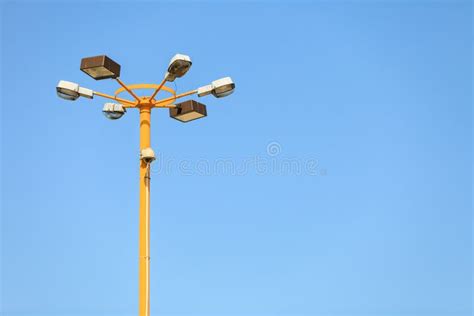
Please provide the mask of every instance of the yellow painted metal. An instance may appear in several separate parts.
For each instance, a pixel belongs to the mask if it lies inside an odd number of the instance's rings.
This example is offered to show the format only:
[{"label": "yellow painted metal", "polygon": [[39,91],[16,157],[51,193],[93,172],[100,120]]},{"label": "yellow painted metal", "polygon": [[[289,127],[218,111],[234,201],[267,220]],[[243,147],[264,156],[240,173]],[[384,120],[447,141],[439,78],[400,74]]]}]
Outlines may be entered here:
[{"label": "yellow painted metal", "polygon": [[[122,87],[118,89],[114,92],[115,96],[117,96],[121,93],[125,91],[127,87],[129,90],[148,89],[157,89],[161,86],[160,85],[154,84],[130,84],[132,85],[127,85],[126,88]],[[166,86],[162,86],[160,89],[170,93],[173,95],[176,95],[176,91]],[[149,101],[150,97],[144,97]]]},{"label": "yellow painted metal", "polygon": [[[149,289],[150,277],[150,241],[149,239],[150,235],[149,230],[150,224],[149,220],[150,216],[150,211],[149,207],[150,203],[149,199],[150,195],[150,179],[149,164],[142,160],[140,160],[139,185],[139,311],[138,316],[148,316],[150,309],[150,293]],[[140,107],[140,150],[150,147],[151,108],[151,105]]]},{"label": "yellow painted metal", "polygon": [[[157,94],[162,88],[166,82],[166,79],[163,79],[161,83],[159,85],[155,90],[153,94],[150,96],[150,100],[154,100],[154,99]],[[174,94],[175,96],[175,93]]]},{"label": "yellow painted metal", "polygon": [[118,78],[116,78],[116,81],[128,92],[138,101],[140,101],[139,97],[129,88]]},{"label": "yellow painted metal", "polygon": [[[131,108],[138,108],[140,113],[139,117],[140,121],[140,150],[151,147],[151,110],[154,108],[171,108],[176,106],[172,103],[177,99],[197,93],[197,89],[186,92],[177,95],[175,91],[168,87],[164,86],[164,81],[159,84],[140,84],[126,85],[117,78],[118,83],[123,86],[116,90],[114,96],[98,92],[93,92],[99,96],[114,100],[121,103],[124,107]],[[150,316],[150,164],[140,159],[139,182],[139,283],[139,293],[138,316]],[[137,89],[154,89],[154,93],[150,96],[139,97],[132,91]],[[153,100],[157,93],[162,90],[172,94],[173,96],[159,100]],[[125,91],[129,92],[137,101],[132,101],[117,97],[118,95]]]},{"label": "yellow painted metal", "polygon": [[154,106],[157,107],[163,107],[163,104],[168,104],[173,103],[176,99],[191,95],[197,93],[197,90],[192,90],[181,94],[175,95],[172,97],[167,98],[159,100],[154,102]]},{"label": "yellow painted metal", "polygon": [[[169,108],[176,107],[172,103],[177,99],[197,93],[197,90],[193,90],[176,95],[175,90],[163,85],[163,82],[158,85],[156,84],[135,84],[129,85],[120,88],[115,91],[115,98],[121,93],[125,91],[131,90],[144,89],[155,89],[153,95],[149,96],[141,97],[139,102],[137,106],[140,107],[141,102],[146,102],[152,104],[153,107],[160,107]],[[156,100],[152,99],[160,89],[166,91],[172,94],[172,96],[164,99]]]},{"label": "yellow painted metal", "polygon": [[116,96],[111,96],[107,94],[95,91],[94,92],[95,95],[110,99],[114,100],[127,106],[134,106],[138,103],[133,101],[132,101],[120,98],[119,98]]}]

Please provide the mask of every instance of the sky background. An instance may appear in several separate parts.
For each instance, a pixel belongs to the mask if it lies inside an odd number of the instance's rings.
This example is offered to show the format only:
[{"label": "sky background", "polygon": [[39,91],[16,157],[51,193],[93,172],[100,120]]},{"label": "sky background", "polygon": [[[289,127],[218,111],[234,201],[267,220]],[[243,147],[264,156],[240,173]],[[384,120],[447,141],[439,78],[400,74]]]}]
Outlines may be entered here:
[{"label": "sky background", "polygon": [[153,169],[151,212],[151,313],[160,315],[471,315],[472,177],[472,30],[470,1],[295,1],[174,2],[8,2],[1,3],[1,284],[1,315],[135,315],[137,310],[138,146],[138,112],[131,110],[119,121],[106,120],[101,112],[105,99],[67,101],[57,98],[54,87],[61,78],[98,91],[112,93],[118,86],[114,81],[94,81],[78,69],[81,57],[106,54],[123,65],[121,79],[128,83],[159,83],[170,58],[177,52],[191,55],[194,64],[188,74],[175,82],[179,92],[192,89],[229,74],[238,85],[234,94],[224,99],[207,97],[200,100],[208,106],[208,117],[186,124],[170,119],[167,109],[153,112],[152,145],[159,158]]}]

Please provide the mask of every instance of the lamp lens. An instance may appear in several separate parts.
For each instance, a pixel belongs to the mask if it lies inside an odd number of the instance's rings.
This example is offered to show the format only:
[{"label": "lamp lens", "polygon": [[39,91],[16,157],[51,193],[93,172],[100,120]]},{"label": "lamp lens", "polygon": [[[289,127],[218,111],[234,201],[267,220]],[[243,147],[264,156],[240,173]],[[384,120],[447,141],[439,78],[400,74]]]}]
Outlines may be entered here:
[{"label": "lamp lens", "polygon": [[187,61],[181,60],[177,60],[169,67],[168,72],[173,75],[177,77],[182,77],[189,69],[191,65],[192,64]]},{"label": "lamp lens", "polygon": [[194,111],[187,113],[174,117],[177,119],[183,122],[186,122],[194,120],[200,118],[204,117],[205,115],[201,113]]},{"label": "lamp lens", "polygon": [[114,76],[114,73],[102,66],[97,67],[84,69],[82,70],[85,72],[95,79],[109,78]]},{"label": "lamp lens", "polygon": [[109,119],[114,120],[118,119],[122,117],[124,113],[122,112],[107,111],[103,111],[103,114]]},{"label": "lamp lens", "polygon": [[214,88],[213,95],[219,98],[227,96],[233,93],[235,86],[235,84],[231,83],[233,84],[229,84]]},{"label": "lamp lens", "polygon": [[67,89],[59,88],[57,88],[57,95],[62,98],[68,100],[75,100],[79,97],[79,93],[75,91]]}]

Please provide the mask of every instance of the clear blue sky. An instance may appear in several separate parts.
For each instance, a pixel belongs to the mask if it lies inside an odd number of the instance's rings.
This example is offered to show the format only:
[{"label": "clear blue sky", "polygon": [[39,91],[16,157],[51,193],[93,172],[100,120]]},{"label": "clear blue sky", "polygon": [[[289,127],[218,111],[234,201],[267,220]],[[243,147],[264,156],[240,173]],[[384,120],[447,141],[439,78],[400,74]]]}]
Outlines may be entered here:
[{"label": "clear blue sky", "polygon": [[[11,1],[1,3],[1,47],[2,253],[1,257],[2,315],[136,315],[137,303],[138,114],[132,110],[119,121],[108,121],[101,113],[104,99],[65,101],[56,97],[55,85],[62,78],[102,92],[115,91],[114,81],[96,82],[78,70],[81,57],[106,54],[122,64],[122,78],[126,83],[159,82],[171,56],[178,52],[189,54],[195,63],[188,74],[176,83],[179,92],[188,90],[229,74],[237,82],[237,91],[225,99],[205,98],[209,117],[185,125],[169,118],[166,110],[153,112],[152,144],[161,162],[174,162],[166,173],[157,162],[153,171],[151,234],[151,307],[153,315],[471,315],[472,110],[472,10],[470,1],[426,1],[218,2],[92,2],[76,3]],[[223,160],[239,167],[256,158],[277,164],[260,171],[252,162],[239,175],[217,170],[203,173],[202,164],[214,165]],[[282,171],[278,164],[286,160],[300,165],[316,161],[315,172]],[[277,151],[273,157],[266,152],[270,142]],[[184,171],[176,166],[183,162],[191,169]]]}]

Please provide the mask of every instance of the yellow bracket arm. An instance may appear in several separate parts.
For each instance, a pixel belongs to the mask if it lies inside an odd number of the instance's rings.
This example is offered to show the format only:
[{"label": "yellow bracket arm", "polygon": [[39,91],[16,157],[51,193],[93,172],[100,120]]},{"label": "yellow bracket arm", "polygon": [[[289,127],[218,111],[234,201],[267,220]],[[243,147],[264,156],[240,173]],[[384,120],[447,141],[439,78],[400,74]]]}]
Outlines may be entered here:
[{"label": "yellow bracket arm", "polygon": [[154,92],[150,97],[150,101],[151,100],[153,101],[156,95],[162,88],[166,82],[166,79],[163,79],[161,83],[158,86]]},{"label": "yellow bracket arm", "polygon": [[[128,108],[135,107],[147,104],[148,106],[166,108],[172,108],[176,107],[173,103],[178,99],[184,97],[197,93],[197,89],[178,94],[172,89],[166,86],[164,86],[165,80],[158,85],[156,84],[139,84],[125,85],[122,83],[122,87],[116,90],[114,97],[103,93],[98,92],[94,92],[96,95],[115,100],[121,103]],[[154,93],[148,97],[139,97],[132,91],[137,89],[154,89]],[[158,100],[153,100],[154,96],[161,90],[167,91],[173,95],[170,97]],[[118,97],[118,95],[125,91],[130,92],[138,101],[132,101],[124,99]]]},{"label": "yellow bracket arm", "polygon": [[[163,85],[163,84],[158,85],[156,84],[133,84],[125,87],[120,88],[115,91],[115,97],[116,97],[121,93],[125,91],[131,90],[144,89],[148,89],[161,90],[161,89],[173,95],[174,96],[170,98],[174,100],[177,93],[172,89]],[[139,103],[135,105],[139,106],[141,104],[148,104],[152,106],[154,106],[156,102],[150,97],[141,97],[143,98],[139,98]],[[171,107],[169,106],[163,105],[160,107]]]},{"label": "yellow bracket arm", "polygon": [[116,81],[131,95],[138,101],[140,102],[140,98],[130,89],[129,89],[127,85],[126,85],[118,78],[116,78]]},{"label": "yellow bracket arm", "polygon": [[120,98],[116,96],[107,95],[107,94],[95,91],[94,90],[94,95],[96,95],[105,98],[117,101],[121,103],[127,107],[134,107],[137,103],[138,102],[131,101],[124,99]]},{"label": "yellow bracket arm", "polygon": [[169,107],[168,105],[172,103],[177,99],[191,95],[197,93],[197,90],[192,90],[187,92],[186,92],[167,98],[159,100],[155,102],[154,101],[154,106],[157,107]]}]

